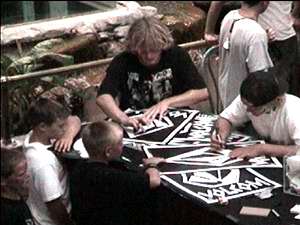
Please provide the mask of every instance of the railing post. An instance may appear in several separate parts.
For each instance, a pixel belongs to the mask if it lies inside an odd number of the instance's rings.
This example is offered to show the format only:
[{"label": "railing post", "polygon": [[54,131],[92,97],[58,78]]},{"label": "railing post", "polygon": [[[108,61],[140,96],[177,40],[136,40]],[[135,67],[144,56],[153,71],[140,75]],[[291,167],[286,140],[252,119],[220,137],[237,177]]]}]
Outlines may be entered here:
[{"label": "railing post", "polygon": [[9,107],[9,90],[8,88],[9,84],[7,83],[2,83],[1,86],[1,139],[3,140],[3,144],[6,145],[8,145],[12,143],[10,136],[10,126]]}]

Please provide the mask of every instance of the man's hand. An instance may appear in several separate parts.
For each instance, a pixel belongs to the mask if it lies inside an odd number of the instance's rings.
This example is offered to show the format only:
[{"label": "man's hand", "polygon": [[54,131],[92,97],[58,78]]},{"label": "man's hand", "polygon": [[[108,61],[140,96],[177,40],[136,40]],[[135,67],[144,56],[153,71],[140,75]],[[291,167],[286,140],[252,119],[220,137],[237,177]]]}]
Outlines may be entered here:
[{"label": "man's hand", "polygon": [[213,148],[215,150],[220,150],[225,147],[225,143],[226,145],[224,138],[222,138],[220,134],[218,134],[215,132],[213,132],[211,136],[211,148]]},{"label": "man's hand", "polygon": [[210,44],[217,44],[218,42],[219,36],[215,34],[209,33],[205,33],[204,35],[204,39]]},{"label": "man's hand", "polygon": [[293,24],[294,28],[296,31],[300,31],[300,18],[298,18],[292,17]]},{"label": "man's hand", "polygon": [[135,118],[129,117],[126,115],[126,117],[121,120],[121,124],[124,126],[128,126],[133,127],[134,130],[136,131],[140,130],[145,123],[144,122],[142,118],[140,117],[133,117]]},{"label": "man's hand", "polygon": [[275,41],[276,37],[276,32],[271,28],[270,28],[266,30],[267,36],[268,37],[268,41],[269,43]]},{"label": "man's hand", "polygon": [[232,158],[237,158],[248,159],[256,157],[261,155],[260,149],[261,145],[259,144],[255,144],[257,145],[247,146],[249,147],[237,148],[235,149],[228,155]]},{"label": "man's hand", "polygon": [[159,118],[160,121],[166,112],[169,106],[168,102],[166,100],[162,100],[162,101],[153,106],[146,110],[144,114],[141,119],[143,123],[148,124],[152,122],[157,116],[158,114]]}]

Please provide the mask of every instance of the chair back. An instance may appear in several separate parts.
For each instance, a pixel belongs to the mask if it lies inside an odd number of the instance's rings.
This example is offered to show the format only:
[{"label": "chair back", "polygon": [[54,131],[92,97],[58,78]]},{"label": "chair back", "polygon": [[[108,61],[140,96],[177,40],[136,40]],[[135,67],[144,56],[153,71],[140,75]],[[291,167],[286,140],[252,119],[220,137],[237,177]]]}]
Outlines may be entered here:
[{"label": "chair back", "polygon": [[202,61],[201,66],[201,71],[200,71],[207,86],[209,94],[209,101],[212,113],[217,114],[219,114],[223,109],[222,103],[221,102],[219,89],[218,85],[219,75],[219,56],[218,45],[214,45],[205,51]]}]

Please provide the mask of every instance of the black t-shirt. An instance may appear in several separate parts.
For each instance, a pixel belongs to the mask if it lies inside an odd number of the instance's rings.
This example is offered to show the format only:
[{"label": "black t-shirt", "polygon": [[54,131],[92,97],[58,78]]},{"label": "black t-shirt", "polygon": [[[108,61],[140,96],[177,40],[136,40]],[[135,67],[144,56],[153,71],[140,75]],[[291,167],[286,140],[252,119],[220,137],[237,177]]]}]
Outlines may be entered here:
[{"label": "black t-shirt", "polygon": [[191,89],[199,89],[207,87],[199,74],[188,53],[183,49],[177,46],[170,49],[163,51],[161,57],[159,64],[153,68],[148,68],[141,64],[138,59],[134,54],[128,52],[124,52],[115,57],[108,68],[106,76],[98,91],[98,95],[105,94],[110,94],[114,97],[120,95],[120,108],[123,110],[129,108],[140,109],[147,108],[157,103],[166,98],[183,93]]},{"label": "black t-shirt", "polygon": [[152,213],[155,202],[155,198],[149,187],[149,179],[147,175],[117,169],[109,165],[106,165],[100,162],[87,160],[77,165],[72,171],[70,175],[70,194],[72,205],[72,216],[75,222],[79,225],[95,225],[99,224],[104,225],[123,225],[146,224],[153,224],[152,218],[155,216]]},{"label": "black t-shirt", "polygon": [[28,207],[24,201],[22,200],[12,200],[5,198],[1,198],[1,224],[10,225],[34,225],[34,222],[30,211]]}]

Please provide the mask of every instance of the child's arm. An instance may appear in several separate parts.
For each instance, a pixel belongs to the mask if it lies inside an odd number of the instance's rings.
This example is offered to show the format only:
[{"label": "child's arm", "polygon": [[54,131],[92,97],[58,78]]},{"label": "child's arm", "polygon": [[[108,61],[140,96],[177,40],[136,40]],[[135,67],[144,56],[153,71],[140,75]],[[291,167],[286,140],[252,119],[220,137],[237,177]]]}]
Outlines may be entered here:
[{"label": "child's arm", "polygon": [[81,126],[81,122],[79,118],[76,116],[69,116],[66,121],[64,134],[60,139],[56,141],[54,145],[54,149],[59,152],[65,152],[70,150],[73,142],[74,137],[75,137],[80,130]]},{"label": "child's arm", "polygon": [[72,221],[71,217],[67,211],[65,206],[63,204],[61,198],[58,198],[49,202],[46,202],[46,205],[50,214],[50,216],[57,224],[62,225],[72,225],[76,224]]}]

